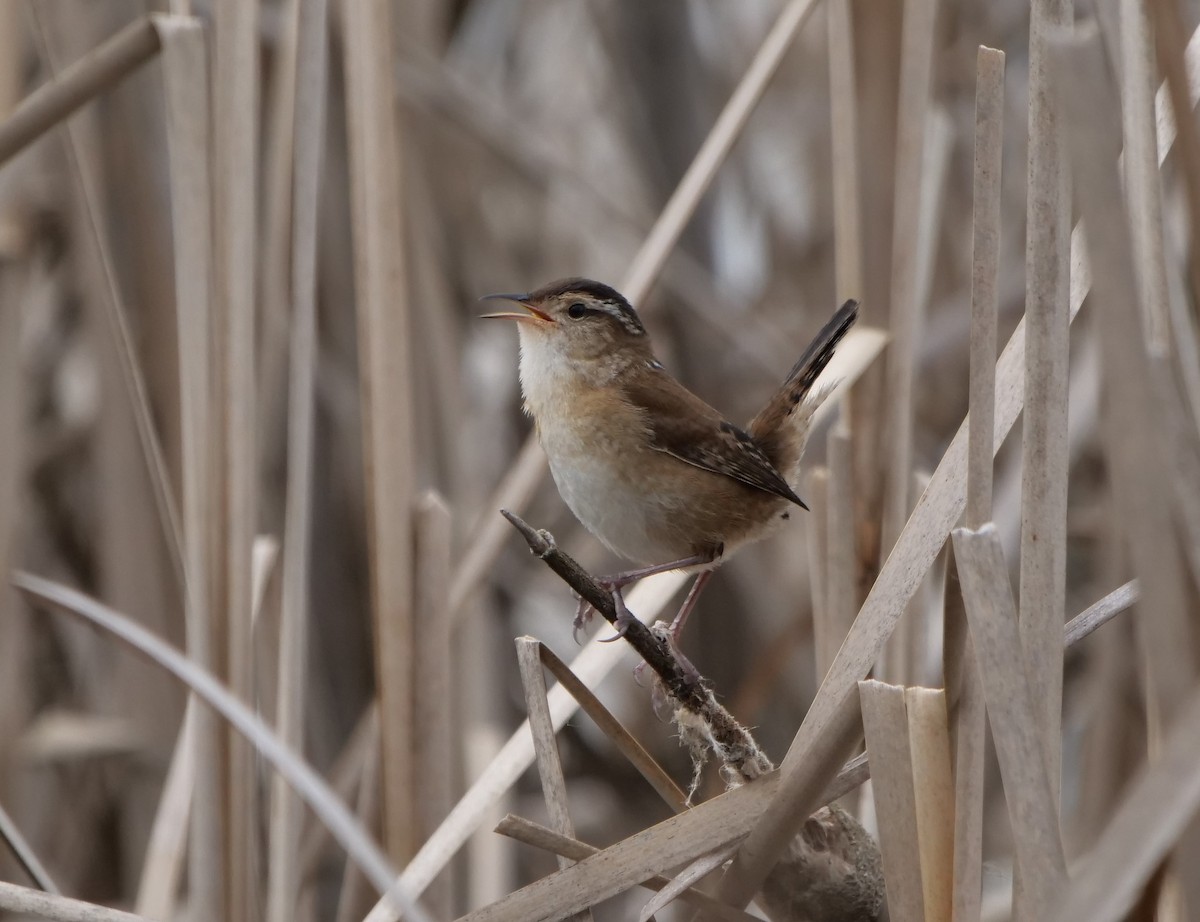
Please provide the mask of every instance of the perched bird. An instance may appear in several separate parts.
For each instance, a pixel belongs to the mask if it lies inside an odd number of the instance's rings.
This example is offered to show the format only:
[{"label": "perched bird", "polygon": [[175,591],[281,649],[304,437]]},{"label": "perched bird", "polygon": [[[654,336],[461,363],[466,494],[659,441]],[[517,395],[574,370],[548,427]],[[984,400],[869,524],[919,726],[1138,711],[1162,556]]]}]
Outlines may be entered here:
[{"label": "perched bird", "polygon": [[[857,316],[857,301],[847,301],[818,334],[760,413],[742,430],[673,378],[654,354],[648,333],[632,305],[612,287],[592,280],[571,277],[525,294],[499,294],[486,297],[518,303],[525,311],[483,315],[516,321],[520,340],[520,378],[526,412],[532,416],[560,496],[583,525],[612,551],[643,566],[599,580],[613,593],[621,633],[631,618],[621,596],[621,588],[652,573],[682,569],[698,574],[670,629],[675,642],[713,570],[741,546],[767,536],[795,507],[808,508],[793,489],[813,413],[827,392],[813,386]],[[582,605],[575,627],[579,628],[588,612]]]}]

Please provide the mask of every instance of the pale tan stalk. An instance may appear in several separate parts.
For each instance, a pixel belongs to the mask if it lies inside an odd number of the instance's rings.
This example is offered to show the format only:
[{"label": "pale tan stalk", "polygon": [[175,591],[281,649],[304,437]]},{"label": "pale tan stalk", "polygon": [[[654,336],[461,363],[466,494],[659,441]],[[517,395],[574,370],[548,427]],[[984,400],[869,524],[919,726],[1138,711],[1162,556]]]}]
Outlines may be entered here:
[{"label": "pale tan stalk", "polygon": [[[539,653],[540,642],[531,637],[521,637],[516,640],[518,664],[520,668],[536,762],[544,799],[552,827],[558,834],[572,838],[576,835],[570,815],[566,787],[552,718],[548,701],[544,675]],[[583,909],[567,917],[575,922],[591,922],[591,910]],[[558,856],[559,868],[570,868],[575,862],[565,856]]]},{"label": "pale tan stalk", "polygon": [[861,300],[864,296],[863,286],[862,219],[858,171],[859,165],[858,116],[852,17],[850,0],[826,0],[829,65],[832,162],[833,217],[836,298],[839,302],[852,298]]},{"label": "pale tan stalk", "polygon": [[149,16],[137,20],[76,62],[63,69],[48,82],[30,95],[0,126],[0,164],[4,163],[86,103],[110,89],[125,77],[153,58],[160,50],[160,35]]},{"label": "pale tan stalk", "polygon": [[[327,0],[301,0],[297,6],[295,95],[291,275],[292,300],[288,416],[287,488],[283,545],[281,617],[275,721],[280,738],[295,751],[305,752],[306,685],[309,674],[308,624],[310,616],[309,594],[311,545],[317,344],[316,298],[318,194],[324,142],[326,92]],[[300,883],[299,854],[301,804],[283,777],[276,775],[272,783],[269,840],[267,922],[287,922],[295,916]]]},{"label": "pale tan stalk", "polygon": [[[256,311],[259,46],[259,0],[220,0],[213,7],[213,145],[215,292],[215,388],[218,398],[216,444],[219,450],[214,500],[217,506],[214,611],[219,613],[214,640],[219,673],[242,700],[253,700],[252,548],[257,528]],[[231,730],[226,734],[224,750],[228,766],[220,805],[224,831],[222,879],[200,893],[203,908],[223,907],[227,922],[250,922],[259,916],[257,824],[257,800],[252,749]]]},{"label": "pale tan stalk", "polygon": [[[1047,31],[1073,21],[1073,0],[1033,0],[1030,29],[1029,142],[1026,249],[1026,400],[1022,437],[1022,515],[1019,604],[1021,635],[1057,804],[1061,770],[1062,659],[1053,638],[1058,637],[1065,619],[1066,545],[1068,349],[1070,186],[1063,158],[1059,108],[1054,99],[1046,57]],[[1014,895],[1016,917],[1026,920],[1019,881]]]},{"label": "pale tan stalk", "polygon": [[868,756],[873,760],[872,787],[879,829],[879,839],[886,882],[889,917],[894,922],[923,922],[925,915],[912,757],[903,687],[866,679],[858,684]]},{"label": "pale tan stalk", "polygon": [[905,689],[904,696],[913,778],[925,922],[952,922],[955,814],[955,794],[951,768],[951,756],[946,698],[944,689],[914,687]]},{"label": "pale tan stalk", "polygon": [[[431,491],[419,498],[414,518],[415,542],[415,693],[416,799],[420,841],[424,842],[436,830],[453,805],[452,782],[454,772],[453,747],[454,720],[453,691],[456,661],[453,655],[452,624],[448,602],[452,561],[451,513],[439,495]],[[449,873],[443,873],[425,893],[431,912],[449,918],[454,903]]]},{"label": "pale tan stalk", "polygon": [[[998,300],[1005,57],[1002,52],[981,46],[977,53],[974,173],[967,493],[966,524],[977,529],[992,518],[994,444],[995,371]],[[946,685],[950,698],[955,775],[955,824],[953,913],[956,922],[976,922],[981,912],[983,812],[984,803],[985,711],[973,644],[967,629],[954,563],[949,564],[956,577],[947,597],[945,656]]]},{"label": "pale tan stalk", "polygon": [[882,453],[884,486],[881,555],[886,558],[909,515],[912,466],[912,399],[917,341],[927,306],[922,302],[919,278],[933,254],[926,234],[923,239],[922,224],[937,220],[935,214],[926,214],[926,190],[935,179],[925,167],[925,152],[930,123],[930,95],[937,0],[911,0],[904,4],[895,169],[889,330],[894,338],[886,360],[885,428]]},{"label": "pale tan stalk", "polygon": [[254,746],[268,763],[285,777],[309,807],[329,829],[337,841],[358,864],[384,898],[382,904],[395,913],[402,910],[413,922],[429,922],[429,918],[400,881],[380,848],[314,769],[277,737],[271,729],[211,674],[126,616],[77,591],[38,576],[19,571],[11,578],[14,586],[28,596],[99,627],[176,677]]},{"label": "pale tan stalk", "polygon": [[24,917],[48,920],[52,922],[152,922],[148,917],[103,907],[98,905],[26,888],[6,882],[0,882],[0,910],[15,913]]},{"label": "pale tan stalk", "polygon": [[372,603],[377,684],[382,732],[384,839],[395,861],[410,858],[416,849],[415,833],[413,739],[413,660],[412,508],[415,451],[413,422],[408,285],[399,179],[403,172],[393,100],[391,15],[386,0],[347,0],[341,5],[345,31],[345,68],[359,354]]}]

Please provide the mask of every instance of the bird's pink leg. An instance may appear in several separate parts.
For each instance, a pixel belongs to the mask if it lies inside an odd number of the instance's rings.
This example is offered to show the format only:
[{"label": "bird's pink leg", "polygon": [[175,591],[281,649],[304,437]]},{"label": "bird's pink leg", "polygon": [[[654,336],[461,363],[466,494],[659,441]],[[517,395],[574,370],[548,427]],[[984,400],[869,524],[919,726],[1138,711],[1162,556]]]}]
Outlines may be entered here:
[{"label": "bird's pink leg", "polygon": [[670,631],[672,642],[677,645],[686,621],[694,608],[699,597],[714,571],[708,570],[698,574],[685,600],[670,625]]},{"label": "bird's pink leg", "polygon": [[[612,593],[618,617],[616,625],[618,633],[612,640],[623,636],[629,625],[632,616],[625,606],[621,590],[625,587],[644,578],[654,574],[709,564],[717,560],[721,554],[721,548],[714,551],[694,555],[674,561],[632,570],[597,578],[597,582]],[[576,642],[578,643],[578,632],[590,622],[593,611],[592,606],[584,599],[580,598],[573,624]],[[695,602],[691,595],[696,591],[694,586],[684,606]]]}]

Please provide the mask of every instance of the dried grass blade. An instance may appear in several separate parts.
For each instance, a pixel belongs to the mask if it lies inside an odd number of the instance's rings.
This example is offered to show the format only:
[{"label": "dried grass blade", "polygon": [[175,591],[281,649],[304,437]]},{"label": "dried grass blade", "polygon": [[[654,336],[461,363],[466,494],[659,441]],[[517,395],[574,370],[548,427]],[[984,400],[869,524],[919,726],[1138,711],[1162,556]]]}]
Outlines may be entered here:
[{"label": "dried grass blade", "polygon": [[912,466],[911,425],[917,340],[925,312],[919,278],[933,258],[930,234],[922,232],[924,226],[937,218],[928,212],[928,189],[938,180],[926,166],[925,150],[930,127],[930,95],[937,0],[909,0],[904,6],[896,141],[895,192],[889,328],[895,338],[886,361],[886,395],[883,475],[885,483],[882,529],[882,555],[887,556],[909,515]]},{"label": "dried grass blade", "polygon": [[868,757],[873,763],[872,777],[874,798],[879,825],[879,838],[885,876],[889,917],[897,922],[921,922],[925,917],[913,771],[903,687],[866,679],[858,684]]},{"label": "dried grass blade", "polygon": [[1193,690],[1183,704],[1156,762],[1142,771],[1138,779],[1132,784],[1113,817],[1050,915],[1046,916],[1064,922],[1113,922],[1127,918],[1139,895],[1200,809],[1200,692]]},{"label": "dried grass blade", "polygon": [[196,737],[194,727],[197,705],[194,697],[189,699],[163,787],[147,846],[135,903],[135,913],[154,919],[169,919],[175,915],[176,894],[184,861],[186,845],[191,824],[189,815],[194,794],[196,759],[193,749]]},{"label": "dried grass blade", "polygon": [[[100,297],[105,322],[114,341],[123,381],[128,391],[140,445],[146,461],[157,510],[162,524],[167,552],[179,585],[184,587],[183,536],[180,516],[160,441],[155,428],[146,385],[127,317],[127,311],[118,285],[108,240],[102,227],[98,207],[99,198],[92,176],[82,168],[80,153],[84,142],[75,125],[69,120],[65,126],[64,146],[71,173],[82,202],[89,232],[85,245],[91,248],[101,269],[105,283]],[[36,42],[52,74],[60,73],[59,61],[48,36],[41,5],[35,4],[30,7]]]},{"label": "dried grass blade", "polygon": [[[435,833],[426,841],[404,871],[401,882],[408,892],[421,893],[453,857],[484,820],[497,801],[533,762],[534,752],[527,724],[521,724],[454,807]],[[654,619],[686,579],[686,575],[675,572],[648,578],[637,585],[626,599],[629,609],[644,619]],[[622,645],[605,644],[593,638],[570,664],[580,682],[588,686],[594,686],[618,664],[626,659]],[[576,711],[579,705],[563,687],[551,689],[548,698],[555,729],[559,729]],[[396,917],[382,901],[368,915],[367,922],[395,922]]]},{"label": "dried grass blade", "polygon": [[1156,144],[1154,102],[1154,52],[1146,8],[1141,0],[1119,0],[1120,24],[1121,80],[1125,185],[1131,219],[1142,306],[1145,312],[1148,342],[1155,353],[1164,354],[1168,346],[1170,331],[1161,193]]},{"label": "dried grass blade", "polygon": [[[565,780],[562,769],[553,722],[550,713],[544,676],[539,654],[540,643],[532,637],[521,637],[516,639],[517,655],[525,696],[528,718],[543,795],[551,822],[555,831],[562,835],[573,838],[575,833],[570,815]],[[567,917],[578,922],[588,922],[592,917],[590,910],[584,909]],[[574,865],[571,859],[559,856],[558,861],[560,869]]]},{"label": "dried grass blade", "polygon": [[0,166],[6,162],[42,135],[88,102],[110,89],[126,76],[154,57],[160,49],[159,33],[148,16],[136,20],[79,60],[64,68],[47,83],[35,90],[0,126]]},{"label": "dried grass blade", "polygon": [[543,644],[539,646],[539,653],[542,664],[549,670],[588,716],[676,813],[688,808],[686,795],[636,739],[603,704],[567,665]]},{"label": "dried grass blade", "polygon": [[1149,410],[1159,405],[1149,371],[1140,313],[1129,309],[1138,299],[1128,228],[1115,164],[1117,143],[1113,127],[1105,123],[1106,108],[1095,108],[1108,89],[1107,75],[1095,32],[1091,30],[1084,39],[1055,42],[1056,75],[1063,95],[1069,145],[1096,282],[1092,298],[1096,301],[1107,386],[1111,391],[1104,422],[1106,447],[1113,470],[1113,491],[1128,538],[1131,557],[1145,603],[1145,617],[1139,619],[1153,666],[1151,681],[1168,721],[1173,709],[1185,699],[1198,669],[1183,638],[1190,636],[1183,559],[1173,531],[1172,501],[1164,486],[1171,483],[1159,414]]},{"label": "dried grass blade", "polygon": [[[216,663],[235,694],[245,701],[254,700],[252,605],[252,553],[257,521],[256,337],[259,23],[259,0],[216,3],[213,8],[213,141],[215,305],[215,355],[219,459],[215,499],[219,515],[214,546],[222,550],[215,562]],[[239,736],[229,732],[224,749],[227,760],[220,806],[223,811],[222,877],[204,882],[199,911],[219,907],[229,922],[248,922],[259,917],[257,823],[258,801],[253,752]]]},{"label": "dried grass blade", "polygon": [[57,922],[152,922],[149,918],[61,896],[30,889],[6,882],[0,882],[0,910]]},{"label": "dried grass blade", "polygon": [[[760,817],[758,827],[745,842],[721,886],[721,899],[745,905],[761,885],[780,850],[809,815],[831,776],[827,751],[837,753],[839,739],[851,746],[858,717],[857,682],[864,678],[966,506],[967,433],[963,425],[945,452],[927,487],[882,569],[790,747],[782,767],[785,777],[775,803]],[[1014,424],[1023,402],[1024,323],[1017,327],[996,364],[995,446],[1001,444]],[[1086,289],[1080,279],[1078,300],[1072,298],[1072,316],[1080,309]]]},{"label": "dried grass blade", "polygon": [[384,839],[391,856],[401,862],[415,852],[413,733],[413,638],[412,528],[414,449],[408,281],[404,255],[400,181],[402,170],[393,97],[391,5],[385,0],[345,0],[341,7],[345,32],[344,57],[359,354],[376,673],[382,733]]},{"label": "dried grass blade", "polygon": [[678,899],[694,885],[720,866],[732,856],[736,846],[727,846],[694,860],[685,870],[677,874],[648,901],[639,912],[638,922],[652,922],[655,913],[665,908],[671,903]]},{"label": "dried grass blade", "polygon": [[52,895],[62,895],[60,890],[8,812],[0,805],[0,837],[8,847],[13,856],[30,879],[40,890]]},{"label": "dried grass blade", "polygon": [[[1060,133],[1061,116],[1051,88],[1046,46],[1048,30],[1072,22],[1074,0],[1033,0],[1030,29],[1029,141],[1026,249],[1026,399],[1022,436],[1020,591],[1019,609],[1022,641],[1057,805],[1061,770],[1062,655],[1057,645],[1064,617],[1066,560],[1066,506],[1068,465],[1067,428],[1068,376],[1070,189]],[[1017,916],[1024,918],[1020,885],[1015,896]]]},{"label": "dried grass blade", "polygon": [[[438,494],[430,492],[419,498],[415,515],[415,666],[415,707],[417,802],[420,841],[425,841],[444,819],[453,804],[452,787],[454,760],[453,734],[455,727],[452,684],[455,666],[451,620],[448,603],[452,556],[451,513]],[[426,901],[432,911],[442,916],[450,916],[453,895],[449,875],[443,874],[426,892]]]},{"label": "dried grass blade", "polygon": [[[1001,205],[1005,55],[999,51],[981,46],[977,52],[973,212],[967,496],[966,523],[977,528],[992,518],[996,352]],[[960,922],[974,922],[980,918],[982,893],[982,849],[986,716],[979,674],[951,549],[949,554],[945,620],[944,669],[950,707],[955,789],[954,796],[953,917]]]},{"label": "dried grass blade", "polygon": [[863,247],[861,226],[862,218],[858,173],[859,167],[858,119],[852,13],[849,0],[826,0],[829,65],[834,232],[836,291],[838,301],[863,298]]},{"label": "dried grass blade", "polygon": [[[496,832],[537,848],[568,857],[578,861],[598,853],[600,849],[577,840],[564,837],[532,821],[509,814],[496,826]],[[679,894],[679,899],[705,911],[708,916],[728,922],[751,922],[758,918],[743,911],[729,907],[690,887]],[[642,882],[642,886],[653,889],[665,888],[672,881],[665,877],[657,876]]]},{"label": "dried grass blade", "polygon": [[[287,481],[284,533],[276,724],[280,739],[296,752],[305,752],[305,686],[309,673],[308,642],[310,560],[311,554],[317,336],[316,302],[318,193],[323,155],[326,95],[327,0],[300,0],[297,7],[295,92],[291,290],[292,295],[288,422]],[[267,918],[271,922],[287,922],[295,917],[301,879],[299,865],[300,803],[283,777],[274,776],[271,793]]]},{"label": "dried grass blade", "polygon": [[904,700],[907,718],[915,801],[925,922],[948,922],[952,919],[955,794],[951,770],[951,758],[946,697],[943,689],[913,687],[905,689]]},{"label": "dried grass blade", "polygon": [[1137,581],[1131,580],[1109,593],[1075,617],[1065,627],[1065,646],[1069,648],[1117,615],[1127,610],[1137,603],[1140,597]]},{"label": "dried grass blade", "polygon": [[[1004,787],[1020,879],[1023,906],[1030,919],[1049,919],[1048,913],[1066,881],[1066,869],[1053,778],[1050,773],[1025,663],[1004,555],[995,526],[989,523],[977,531],[961,528],[953,532],[955,553]],[[1061,655],[1060,640],[1054,645]]]},{"label": "dried grass blade", "polygon": [[[179,354],[183,520],[187,581],[184,588],[186,645],[191,657],[202,667],[211,668],[215,662],[209,541],[214,524],[210,444],[213,438],[210,384],[213,261],[210,210],[211,199],[208,65],[204,32],[198,19],[155,16],[152,21],[163,50],[163,70],[172,208],[176,288],[176,320]],[[143,872],[137,906],[163,918],[174,905],[185,833],[191,838],[190,874],[203,882],[223,873],[218,866],[219,844],[219,724],[211,712],[189,705],[179,740],[164,793]],[[186,793],[202,805],[179,827],[167,827],[168,818],[189,817],[188,808],[176,800]],[[179,764],[185,754],[196,761],[192,766]]]},{"label": "dried grass blade", "polygon": [[311,810],[320,818],[341,845],[363,870],[379,892],[386,894],[384,906],[395,900],[396,911],[404,911],[413,922],[429,922],[429,916],[416,904],[377,845],[349,811],[337,798],[317,772],[281,741],[267,725],[238,700],[208,672],[198,667],[182,654],[131,620],[80,592],[31,574],[19,571],[13,575],[13,585],[25,594],[98,626],[172,674],[225,719],[239,733],[253,744],[274,769],[286,777]]}]

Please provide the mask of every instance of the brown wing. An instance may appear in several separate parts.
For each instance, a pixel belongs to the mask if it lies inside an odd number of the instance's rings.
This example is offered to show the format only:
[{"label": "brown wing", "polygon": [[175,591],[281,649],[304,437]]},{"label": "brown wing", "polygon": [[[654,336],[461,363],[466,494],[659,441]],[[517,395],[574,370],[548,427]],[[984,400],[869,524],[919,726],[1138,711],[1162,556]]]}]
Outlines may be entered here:
[{"label": "brown wing", "polygon": [[750,486],[808,508],[794,492],[760,447],[748,433],[726,420],[715,410],[663,371],[654,370],[652,374],[626,386],[625,395],[633,405],[644,412],[652,439],[652,447],[702,469],[732,478]]}]

